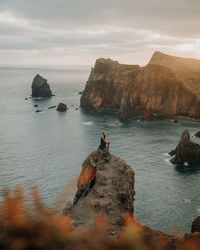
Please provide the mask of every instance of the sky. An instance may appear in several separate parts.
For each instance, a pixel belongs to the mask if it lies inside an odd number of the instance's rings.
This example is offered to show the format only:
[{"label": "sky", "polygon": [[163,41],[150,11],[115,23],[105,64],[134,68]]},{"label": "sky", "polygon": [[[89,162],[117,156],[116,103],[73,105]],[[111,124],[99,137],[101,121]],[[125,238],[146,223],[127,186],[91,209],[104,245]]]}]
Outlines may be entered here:
[{"label": "sky", "polygon": [[144,65],[148,63],[154,51],[159,51],[169,54],[184,57],[192,57],[200,59],[200,0],[0,0],[0,66],[12,65],[93,65],[96,59],[101,57],[114,59],[122,63]]}]

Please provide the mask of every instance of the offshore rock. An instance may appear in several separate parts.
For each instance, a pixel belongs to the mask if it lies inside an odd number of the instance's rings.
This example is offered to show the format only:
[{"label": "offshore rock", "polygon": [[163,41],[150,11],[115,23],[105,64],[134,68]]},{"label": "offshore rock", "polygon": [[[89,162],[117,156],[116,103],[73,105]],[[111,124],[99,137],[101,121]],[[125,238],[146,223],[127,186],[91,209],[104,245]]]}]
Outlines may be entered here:
[{"label": "offshore rock", "polygon": [[116,109],[120,109],[119,119],[123,120],[130,117],[134,112],[138,112],[143,113],[150,110],[155,114],[171,116],[178,115],[196,118],[200,118],[200,92],[198,92],[200,89],[200,60],[192,60],[181,58],[175,58],[156,51],[152,57],[148,65],[144,67],[141,67],[137,65],[130,65],[120,64],[116,61],[101,58],[96,60],[95,66],[92,69],[81,98],[80,105],[84,108],[95,108]]},{"label": "offshore rock", "polygon": [[59,103],[59,105],[58,105],[56,110],[62,112],[66,111],[67,109],[67,105],[63,103]]},{"label": "offshore rock", "polygon": [[174,157],[170,160],[172,164],[179,165],[186,163],[190,165],[195,165],[200,164],[200,145],[190,140],[190,135],[187,129],[182,133],[180,141],[178,145],[175,150],[173,150],[169,153],[172,157],[174,154]]},{"label": "offshore rock", "polygon": [[110,225],[108,231],[115,232],[121,228],[124,222],[124,215],[127,213],[133,214],[134,210],[133,204],[134,198],[134,172],[130,166],[123,160],[111,154],[106,150],[98,150],[90,154],[83,163],[81,173],[78,179],[77,186],[78,189],[75,195],[74,201],[72,206],[65,209],[72,217],[74,222],[74,225],[79,226],[83,225],[87,226],[95,224],[95,216],[98,214],[104,215]]},{"label": "offshore rock", "polygon": [[51,92],[49,84],[48,85],[46,78],[45,80],[42,76],[41,77],[38,73],[33,80],[32,85],[32,97],[50,97],[52,96],[52,92]]}]

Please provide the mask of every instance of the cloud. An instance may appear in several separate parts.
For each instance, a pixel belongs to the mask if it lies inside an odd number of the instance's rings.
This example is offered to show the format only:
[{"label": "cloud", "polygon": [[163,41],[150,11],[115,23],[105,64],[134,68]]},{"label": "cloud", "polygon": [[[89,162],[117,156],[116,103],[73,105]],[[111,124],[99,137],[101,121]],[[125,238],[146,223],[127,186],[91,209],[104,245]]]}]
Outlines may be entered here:
[{"label": "cloud", "polygon": [[103,0],[99,1],[95,0],[40,0],[36,1],[32,0],[0,0],[0,64],[69,64],[84,64],[91,65],[97,57],[110,57],[125,63],[142,64],[144,65],[155,50],[160,50],[167,53],[183,56],[196,57],[200,57],[200,49],[199,45],[200,35],[199,22],[200,24],[200,5],[199,0],[178,0],[174,1],[170,0],[166,1],[158,0]]}]

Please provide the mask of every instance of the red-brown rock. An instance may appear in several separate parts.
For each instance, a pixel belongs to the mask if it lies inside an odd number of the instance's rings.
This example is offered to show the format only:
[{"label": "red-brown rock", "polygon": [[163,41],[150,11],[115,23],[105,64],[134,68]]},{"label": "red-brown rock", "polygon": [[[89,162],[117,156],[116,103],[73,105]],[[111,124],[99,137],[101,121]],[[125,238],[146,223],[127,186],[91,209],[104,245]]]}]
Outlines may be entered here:
[{"label": "red-brown rock", "polygon": [[81,107],[86,108],[107,108],[120,109],[120,120],[128,119],[135,112],[141,112],[143,113],[150,110],[154,113],[160,115],[181,115],[196,118],[200,118],[200,96],[199,92],[200,86],[200,60],[187,60],[182,58],[178,58],[166,55],[156,51],[153,56],[148,65],[144,67],[140,67],[137,65],[125,65],[109,59],[98,59],[92,69],[84,91],[81,97]]}]

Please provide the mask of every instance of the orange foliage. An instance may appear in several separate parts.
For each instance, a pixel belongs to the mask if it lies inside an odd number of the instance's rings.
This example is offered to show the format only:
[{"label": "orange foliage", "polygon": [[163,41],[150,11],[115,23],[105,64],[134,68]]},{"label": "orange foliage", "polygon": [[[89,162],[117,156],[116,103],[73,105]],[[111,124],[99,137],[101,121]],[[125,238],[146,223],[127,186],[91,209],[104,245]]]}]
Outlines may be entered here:
[{"label": "orange foliage", "polygon": [[134,218],[132,214],[128,213],[124,216],[125,222],[124,228],[116,235],[110,235],[109,230],[109,224],[104,214],[97,214],[95,218],[95,225],[89,227],[75,228],[72,227],[71,218],[66,215],[56,213],[57,209],[47,207],[43,204],[38,191],[35,187],[32,191],[32,202],[27,202],[25,199],[23,189],[17,188],[12,192],[8,191],[4,193],[4,198],[0,205],[0,250],[22,250],[35,249],[43,250],[47,249],[56,250],[66,249],[81,250],[119,250],[123,249],[128,250],[132,250],[136,249],[141,250],[182,249],[181,250],[200,250],[200,238],[199,234],[189,234],[182,238],[177,240],[176,245],[174,245],[174,240],[168,236],[160,232],[144,227],[138,222]]},{"label": "orange foliage", "polygon": [[90,184],[91,181],[95,178],[96,174],[96,167],[92,166],[88,166],[84,168],[83,168],[78,179],[78,189],[80,186],[84,186]]}]

